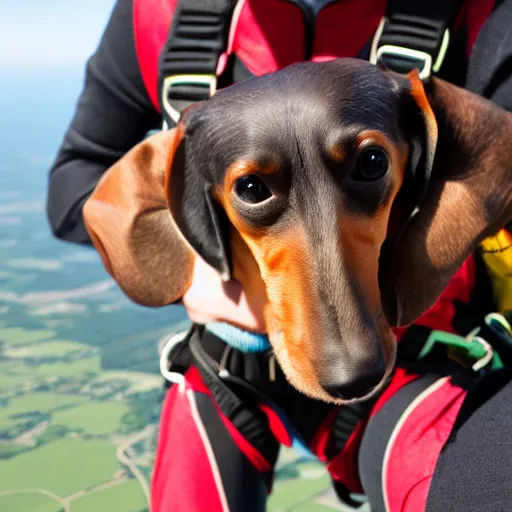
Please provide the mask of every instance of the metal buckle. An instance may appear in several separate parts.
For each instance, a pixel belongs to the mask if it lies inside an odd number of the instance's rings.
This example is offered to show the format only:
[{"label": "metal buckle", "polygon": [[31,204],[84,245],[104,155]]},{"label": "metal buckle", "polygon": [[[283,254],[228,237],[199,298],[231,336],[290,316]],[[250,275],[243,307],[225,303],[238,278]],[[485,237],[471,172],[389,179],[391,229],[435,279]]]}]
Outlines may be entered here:
[{"label": "metal buckle", "polygon": [[170,356],[173,348],[178,344],[184,340],[189,333],[189,329],[184,331],[173,335],[168,339],[163,347],[162,352],[160,356],[160,372],[165,379],[172,383],[177,384],[181,384],[184,380],[184,376],[180,373],[176,372],[172,372],[169,370]]},{"label": "metal buckle", "polygon": [[217,77],[214,75],[206,75],[193,74],[189,75],[179,75],[169,76],[164,79],[162,90],[162,105],[169,117],[177,124],[179,121],[181,114],[180,112],[173,108],[169,101],[168,94],[171,87],[178,85],[203,85],[209,88],[211,97],[215,94],[217,86]]},{"label": "metal buckle", "polygon": [[[445,30],[437,58],[434,63],[432,56],[425,52],[404,47],[392,45],[384,45],[379,48],[379,44],[387,19],[383,17],[376,32],[371,46],[370,57],[370,63],[375,64],[379,63],[383,57],[388,56],[395,57],[399,57],[405,60],[412,61],[414,67],[419,68],[419,78],[423,81],[428,80],[433,72],[437,74],[444,60],[449,45],[450,37],[449,29]],[[423,63],[419,67],[414,63]]]}]

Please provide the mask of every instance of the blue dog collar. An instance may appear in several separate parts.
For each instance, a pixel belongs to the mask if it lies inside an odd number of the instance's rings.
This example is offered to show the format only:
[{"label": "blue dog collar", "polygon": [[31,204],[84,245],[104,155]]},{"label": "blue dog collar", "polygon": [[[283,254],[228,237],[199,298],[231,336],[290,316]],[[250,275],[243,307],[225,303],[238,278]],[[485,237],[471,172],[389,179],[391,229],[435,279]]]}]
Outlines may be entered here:
[{"label": "blue dog collar", "polygon": [[218,322],[212,322],[205,325],[205,329],[207,330],[222,340],[233,348],[246,353],[254,353],[263,352],[271,348],[271,346],[267,335],[263,335],[240,329],[229,324]]}]

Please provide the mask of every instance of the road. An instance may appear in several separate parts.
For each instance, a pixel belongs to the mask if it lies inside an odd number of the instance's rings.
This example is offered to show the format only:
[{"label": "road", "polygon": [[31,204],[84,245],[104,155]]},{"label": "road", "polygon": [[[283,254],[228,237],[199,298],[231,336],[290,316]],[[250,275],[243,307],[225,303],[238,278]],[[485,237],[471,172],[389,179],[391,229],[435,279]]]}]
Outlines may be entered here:
[{"label": "road", "polygon": [[[141,431],[135,434],[119,445],[116,451],[116,456],[119,462],[128,469],[139,484],[147,502],[148,512],[150,512],[150,491],[148,483],[146,479],[133,460],[126,453],[134,445],[139,442],[152,436],[156,427],[149,425]],[[90,492],[101,490],[112,485],[116,485],[122,483],[126,477],[121,477],[117,477],[88,490],[82,489],[75,492],[71,495],[63,498],[44,488],[24,488],[0,491],[0,498],[15,495],[42,494],[58,502],[63,512],[71,512],[71,503],[75,500],[84,496]]]},{"label": "road", "polygon": [[149,437],[154,433],[155,426],[148,425],[148,426],[138,433],[131,437],[117,448],[116,452],[116,456],[120,463],[127,467],[139,483],[144,494],[145,495],[148,507],[148,512],[150,512],[150,491],[148,483],[142,473],[126,453],[129,448],[136,443]]},{"label": "road", "polygon": [[62,508],[63,512],[71,512],[70,503],[64,499],[45,489],[40,488],[28,489],[21,489],[0,491],[0,498],[13,495],[36,494],[42,494],[58,502]]}]

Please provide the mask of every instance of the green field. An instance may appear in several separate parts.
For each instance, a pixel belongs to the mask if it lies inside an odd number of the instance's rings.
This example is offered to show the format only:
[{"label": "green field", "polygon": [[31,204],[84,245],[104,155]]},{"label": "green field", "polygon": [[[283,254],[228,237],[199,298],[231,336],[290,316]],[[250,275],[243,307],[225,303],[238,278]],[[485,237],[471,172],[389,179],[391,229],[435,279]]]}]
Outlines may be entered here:
[{"label": "green field", "polygon": [[[292,464],[293,469],[292,478],[280,478],[279,472],[276,476],[276,486],[269,500],[269,508],[273,510],[286,509],[295,505],[300,505],[316,495],[329,486],[329,478],[324,469],[315,462],[309,461],[297,462]],[[297,477],[301,479],[301,486],[297,485]],[[286,474],[286,467],[281,471]]]},{"label": "green field", "polygon": [[293,512],[333,512],[333,507],[331,506],[322,505],[318,503],[309,500],[305,502],[294,507],[291,509],[287,508],[289,507],[278,509],[279,511],[284,510],[293,510]]},{"label": "green field", "polygon": [[56,332],[48,329],[30,330],[18,327],[14,327],[10,328],[4,328],[0,329],[0,342],[11,346],[20,345],[32,345],[35,343],[53,338],[56,336]]},{"label": "green field", "polygon": [[107,502],[109,505],[108,512],[141,512],[147,508],[144,495],[141,491],[140,487],[136,481],[133,480],[104,489],[100,491],[91,492],[86,496],[75,501],[72,506],[72,512],[84,512],[101,511]]},{"label": "green field", "polygon": [[38,378],[53,377],[57,376],[62,377],[78,377],[85,374],[93,373],[97,373],[101,371],[101,362],[98,356],[88,357],[76,360],[71,364],[65,362],[59,363],[42,364],[35,367],[28,365],[32,372],[35,372]]},{"label": "green field", "polygon": [[71,377],[78,378],[86,374],[92,373],[96,374],[100,372],[101,368],[101,361],[99,356],[94,356],[73,361],[73,364],[62,362],[34,365],[28,364],[21,362],[11,362],[11,361],[0,363],[0,392],[11,391],[21,386],[34,384],[42,381],[48,378],[67,377]]},{"label": "green field", "polygon": [[104,386],[109,383],[122,382],[128,386],[128,394],[136,393],[156,389],[160,389],[162,386],[162,381],[161,376],[142,372],[103,371],[97,378],[90,382],[90,386]]},{"label": "green field", "polygon": [[0,510],[7,512],[21,511],[28,512],[58,512],[61,507],[58,501],[38,492],[37,493],[12,495],[2,496],[0,492]]},{"label": "green field", "polygon": [[96,435],[102,435],[113,434],[119,429],[123,415],[127,413],[130,409],[128,405],[124,403],[111,401],[113,402],[91,402],[77,407],[53,413],[51,423],[53,425],[61,425],[73,430],[83,431],[84,433]]},{"label": "green field", "polygon": [[25,413],[34,410],[42,413],[46,413],[72,405],[78,405],[88,400],[89,397],[77,395],[58,394],[47,392],[35,392],[25,394],[11,398],[6,406],[0,408],[0,414],[7,416],[11,416],[16,414]]},{"label": "green field", "polygon": [[25,364],[14,361],[8,360],[4,362],[0,362],[0,397],[3,393],[12,392],[19,387],[27,383],[37,379],[33,368],[27,368]]},{"label": "green field", "polygon": [[13,444],[9,442],[5,441],[0,441],[0,459],[7,459],[13,456],[21,453],[27,450],[27,447],[19,444]]},{"label": "green field", "polygon": [[47,414],[53,411],[71,406],[79,405],[90,400],[87,396],[59,394],[44,392],[38,393],[27,393],[10,399],[6,405],[0,406],[0,431],[15,424],[23,422],[24,418],[31,414]]},{"label": "green field", "polygon": [[19,455],[6,461],[0,461],[0,490],[13,490],[37,488],[43,488],[61,497],[67,496],[80,490],[109,480],[120,466],[115,457],[115,448],[111,443],[106,441],[66,438]]},{"label": "green field", "polygon": [[73,354],[75,354],[87,352],[92,353],[91,348],[86,345],[78,343],[58,340],[54,340],[50,341],[42,341],[33,346],[25,347],[27,346],[13,348],[7,351],[8,357],[17,358],[40,358],[47,357],[64,358]]},{"label": "green field", "polygon": [[[73,512],[103,511],[118,512],[143,512],[148,509],[141,482],[134,478],[134,474],[117,460],[116,451],[123,443],[123,452],[133,459],[145,476],[145,486],[149,486],[155,438],[144,434],[142,443],[138,437],[147,424],[136,419],[146,418],[146,422],[157,422],[154,412],[161,387],[161,378],[142,372],[102,370],[100,356],[55,363],[28,364],[21,353],[19,359],[9,358],[0,365],[0,382],[6,394],[0,406],[0,428],[27,428],[26,437],[19,445],[4,440],[0,444],[0,510],[8,512],[62,512],[64,503]],[[325,512],[332,510],[333,497],[327,497],[325,503],[318,501],[329,487],[330,481],[325,469],[314,461],[299,458],[292,450],[283,450],[275,479],[274,490],[269,500],[268,511]],[[41,332],[32,336],[29,330],[12,331],[35,343],[29,357],[43,360],[46,354],[58,352],[65,343],[42,338]],[[110,392],[116,399],[96,398],[104,392]],[[73,392],[59,392],[59,386],[72,386]],[[45,391],[36,391],[37,386],[43,386]],[[23,427],[28,420],[32,427]]]}]

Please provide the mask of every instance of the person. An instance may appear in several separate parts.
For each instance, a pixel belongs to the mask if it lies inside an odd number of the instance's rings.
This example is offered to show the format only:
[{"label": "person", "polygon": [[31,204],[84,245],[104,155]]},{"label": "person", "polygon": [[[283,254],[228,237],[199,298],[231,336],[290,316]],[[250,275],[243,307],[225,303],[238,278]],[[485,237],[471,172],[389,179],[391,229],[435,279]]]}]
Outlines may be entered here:
[{"label": "person", "polygon": [[[152,511],[263,511],[271,486],[280,444],[302,443],[326,465],[339,498],[354,505],[352,493],[365,493],[374,511],[509,510],[512,505],[512,461],[507,418],[512,406],[511,372],[505,368],[481,372],[446,355],[451,351],[437,345],[425,355],[425,341],[433,331],[464,335],[482,326],[482,319],[497,308],[484,257],[478,251],[463,264],[434,306],[410,327],[396,330],[399,343],[399,364],[389,387],[373,402],[337,407],[307,398],[290,387],[275,362],[265,336],[263,322],[250,310],[240,285],[232,280],[226,286],[212,269],[198,258],[192,282],[182,301],[194,325],[172,361],[181,360],[186,385],[171,385],[164,401],[152,488]],[[177,0],[117,0],[98,48],[88,62],[85,84],[72,120],[50,172],[48,203],[48,218],[55,236],[74,243],[90,244],[81,209],[104,172],[151,131],[162,128],[158,73],[159,55],[179,6]],[[388,6],[384,0],[307,0],[288,2],[281,0],[248,0],[236,3],[229,35],[229,48],[223,60],[225,85],[279,69],[300,60],[320,61],[346,56],[369,59],[376,32]],[[505,108],[510,108],[510,81],[502,53],[494,51],[503,35],[495,21],[512,11],[512,1],[464,0],[450,19],[450,42],[438,76],[491,98]],[[212,376],[191,352],[189,346],[201,347],[217,370],[226,370],[233,378],[231,385]],[[482,327],[489,336],[508,337],[508,325],[503,321],[498,335],[492,318]],[[228,327],[233,324],[244,327],[246,331]]]}]

